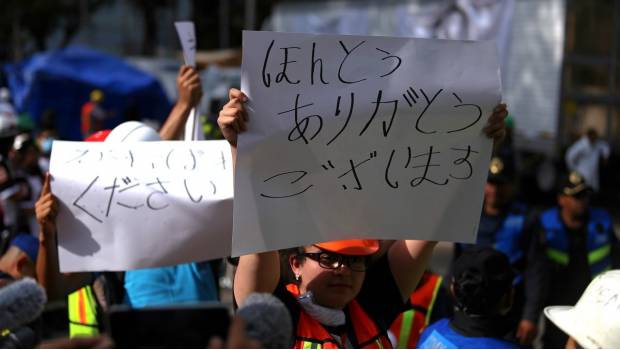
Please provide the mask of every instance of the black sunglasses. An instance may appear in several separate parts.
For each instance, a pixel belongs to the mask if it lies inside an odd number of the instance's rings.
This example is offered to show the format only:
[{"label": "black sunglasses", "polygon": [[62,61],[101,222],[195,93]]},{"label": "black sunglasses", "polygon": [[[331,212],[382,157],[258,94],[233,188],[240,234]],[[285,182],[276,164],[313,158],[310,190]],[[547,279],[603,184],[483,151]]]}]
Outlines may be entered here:
[{"label": "black sunglasses", "polygon": [[318,263],[322,268],[333,270],[338,269],[342,266],[345,265],[353,271],[360,272],[366,272],[370,264],[370,258],[367,256],[343,255],[335,253],[325,252],[317,252],[315,253],[301,253],[296,255],[306,257],[318,262]]}]

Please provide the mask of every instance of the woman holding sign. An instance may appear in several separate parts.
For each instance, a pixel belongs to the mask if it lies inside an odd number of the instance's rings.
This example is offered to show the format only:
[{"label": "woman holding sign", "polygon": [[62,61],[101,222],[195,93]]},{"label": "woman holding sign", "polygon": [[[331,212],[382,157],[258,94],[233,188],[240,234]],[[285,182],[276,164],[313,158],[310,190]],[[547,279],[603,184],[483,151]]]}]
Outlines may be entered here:
[{"label": "woman holding sign", "polygon": [[[427,265],[436,242],[413,240],[396,241],[383,253],[378,240],[345,240],[315,244],[292,249],[287,262],[295,281],[286,285],[281,281],[279,252],[275,251],[241,256],[235,277],[234,292],[237,303],[241,304],[251,293],[260,292],[272,293],[281,299],[290,311],[294,324],[294,348],[392,348],[386,334],[391,323],[404,309],[406,301],[415,288]],[[238,89],[231,89],[229,96],[230,100],[220,112],[218,123],[224,135],[231,145],[233,157],[236,160],[237,135],[246,130],[248,119],[244,104],[248,98]],[[499,140],[505,135],[504,120],[507,114],[506,106],[502,104],[496,107],[484,131],[488,136]]]}]

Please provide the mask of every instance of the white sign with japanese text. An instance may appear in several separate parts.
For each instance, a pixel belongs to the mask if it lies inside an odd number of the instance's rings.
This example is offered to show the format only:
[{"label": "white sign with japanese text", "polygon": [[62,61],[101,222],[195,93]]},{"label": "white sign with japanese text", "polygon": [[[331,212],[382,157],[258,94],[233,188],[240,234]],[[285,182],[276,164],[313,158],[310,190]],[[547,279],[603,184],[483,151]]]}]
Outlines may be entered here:
[{"label": "white sign with japanese text", "polygon": [[163,266],[223,257],[230,254],[231,240],[233,179],[230,147],[226,141],[207,141],[187,142],[177,141],[114,143],[65,142],[59,140],[53,144],[50,169],[52,177],[51,190],[58,199],[59,211],[57,220],[60,267],[62,272],[85,271],[119,271],[140,268]]},{"label": "white sign with japanese text", "polygon": [[500,75],[495,45],[491,42],[459,41],[382,37],[276,33],[245,31],[243,37],[242,90],[248,95],[249,130],[240,135],[237,159],[232,254],[239,255],[347,238],[415,239],[475,242],[492,143],[482,131],[493,109],[500,101]]}]

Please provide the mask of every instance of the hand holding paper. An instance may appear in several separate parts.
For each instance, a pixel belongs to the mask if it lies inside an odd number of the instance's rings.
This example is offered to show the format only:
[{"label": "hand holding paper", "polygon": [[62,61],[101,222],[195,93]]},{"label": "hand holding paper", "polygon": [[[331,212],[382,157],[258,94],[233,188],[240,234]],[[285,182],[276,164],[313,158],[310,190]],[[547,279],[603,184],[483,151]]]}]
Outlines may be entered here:
[{"label": "hand holding paper", "polygon": [[508,114],[507,105],[502,103],[498,105],[494,108],[493,113],[489,119],[487,124],[483,130],[489,138],[493,138],[495,142],[501,141],[505,136],[506,131],[504,121]]},{"label": "hand holding paper", "polygon": [[179,98],[178,103],[179,103],[186,107],[195,108],[199,104],[203,94],[200,77],[197,71],[192,66],[185,65],[180,68],[177,78],[177,88],[179,92]]},{"label": "hand holding paper", "polygon": [[239,133],[246,130],[246,123],[248,120],[248,116],[244,104],[247,100],[247,97],[240,90],[232,88],[229,92],[229,101],[222,109],[219,114],[218,120],[218,124],[225,138],[230,144],[232,147],[236,147],[237,143],[237,137]]}]

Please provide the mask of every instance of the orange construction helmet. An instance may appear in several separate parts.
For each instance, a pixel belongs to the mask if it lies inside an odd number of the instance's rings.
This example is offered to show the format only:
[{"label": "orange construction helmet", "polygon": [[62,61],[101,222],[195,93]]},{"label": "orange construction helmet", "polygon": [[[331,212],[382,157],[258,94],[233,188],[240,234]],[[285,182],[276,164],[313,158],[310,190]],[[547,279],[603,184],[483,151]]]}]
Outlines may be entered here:
[{"label": "orange construction helmet", "polygon": [[371,255],[375,253],[379,250],[379,240],[357,240],[343,240],[333,241],[315,244],[314,245],[319,248],[323,250],[340,254],[349,255]]},{"label": "orange construction helmet", "polygon": [[110,133],[112,130],[107,129],[109,130],[104,130],[98,131],[92,134],[85,139],[85,141],[90,142],[101,142],[105,141],[107,137]]}]

